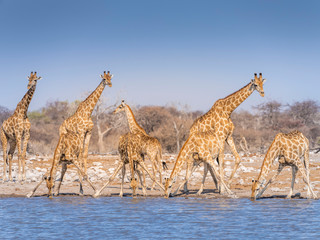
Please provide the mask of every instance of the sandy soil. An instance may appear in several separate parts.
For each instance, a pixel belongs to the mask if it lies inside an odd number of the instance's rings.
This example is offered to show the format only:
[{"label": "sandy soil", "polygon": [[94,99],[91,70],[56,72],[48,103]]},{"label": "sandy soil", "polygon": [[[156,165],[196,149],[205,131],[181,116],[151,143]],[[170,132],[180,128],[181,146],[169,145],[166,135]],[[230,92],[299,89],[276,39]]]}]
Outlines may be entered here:
[{"label": "sandy soil", "polygon": [[[26,161],[27,169],[26,173],[27,179],[23,184],[16,181],[17,177],[17,160],[15,156],[14,161],[13,171],[14,182],[2,182],[3,170],[3,160],[0,164],[0,174],[1,178],[0,185],[0,197],[25,197],[38,183],[43,175],[51,166],[51,158],[42,156],[28,156]],[[241,164],[231,184],[231,189],[238,198],[250,198],[252,179],[257,179],[263,160],[263,155],[250,154],[241,156]],[[105,183],[115,170],[119,162],[119,155],[90,155],[88,161],[88,174],[95,187],[98,189]],[[186,194],[181,192],[176,196],[183,197],[190,197],[213,198],[230,197],[220,195],[215,188],[210,174],[208,174],[203,192],[200,196],[196,195],[202,181],[203,169],[202,163],[194,173],[189,182],[189,192]],[[286,167],[273,184],[271,184],[262,197],[273,197],[284,198],[289,192],[291,181],[291,167]],[[78,195],[79,191],[79,185],[77,172],[74,166],[69,166],[62,185],[60,195]],[[320,185],[320,177],[319,173],[320,163],[320,154],[310,153],[310,179],[315,192],[319,197]],[[118,175],[115,179],[107,188],[103,190],[101,197],[112,196],[118,196],[120,189],[120,171]],[[294,193],[296,198],[306,198],[307,188],[303,181],[300,172],[297,175]],[[168,155],[164,154],[164,159],[167,163],[169,169],[163,172],[163,177],[169,177],[177,155]],[[227,177],[230,174],[235,160],[231,154],[225,154],[225,169]],[[157,185],[155,191],[148,188],[147,193],[149,197],[158,197],[163,196],[163,193]],[[124,196],[131,196],[132,191],[129,186],[129,178],[128,173],[125,178],[124,192]],[[47,190],[44,182],[36,192],[34,196],[46,196]],[[185,177],[185,168],[179,175],[176,182],[173,186],[173,192]],[[94,192],[88,183],[84,182],[84,196],[90,196]],[[276,161],[270,174],[275,174],[278,164]],[[147,187],[152,186],[152,181],[147,176]],[[141,188],[137,190],[138,197],[143,196]],[[151,164],[147,160],[147,165],[151,171]],[[58,167],[58,175],[60,169]]]}]

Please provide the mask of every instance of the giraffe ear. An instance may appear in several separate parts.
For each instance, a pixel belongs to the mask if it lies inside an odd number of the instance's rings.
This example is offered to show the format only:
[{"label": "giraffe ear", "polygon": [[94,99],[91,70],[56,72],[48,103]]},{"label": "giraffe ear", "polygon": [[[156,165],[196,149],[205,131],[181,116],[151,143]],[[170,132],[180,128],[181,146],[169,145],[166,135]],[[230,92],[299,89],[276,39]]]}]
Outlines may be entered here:
[{"label": "giraffe ear", "polygon": [[38,77],[38,79],[36,80],[41,80],[42,78],[43,77]]},{"label": "giraffe ear", "polygon": [[103,75],[100,74],[100,77],[103,78]]},{"label": "giraffe ear", "polygon": [[262,79],[262,83],[265,83],[266,81],[266,79]]}]

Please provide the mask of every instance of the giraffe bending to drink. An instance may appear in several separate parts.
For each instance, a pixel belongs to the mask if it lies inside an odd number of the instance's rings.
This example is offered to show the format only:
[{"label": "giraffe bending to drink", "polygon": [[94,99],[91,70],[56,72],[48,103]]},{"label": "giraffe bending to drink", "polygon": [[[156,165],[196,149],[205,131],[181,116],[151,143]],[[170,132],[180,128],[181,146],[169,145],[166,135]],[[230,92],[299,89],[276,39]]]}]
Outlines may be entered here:
[{"label": "giraffe bending to drink", "polygon": [[[291,198],[293,191],[294,184],[297,171],[301,171],[300,172],[305,183],[307,184],[308,190],[307,196],[310,197],[310,192],[313,198],[318,198],[314,192],[310,183],[309,176],[310,171],[309,166],[309,142],[307,138],[299,131],[296,130],[286,134],[282,133],[277,134],[271,145],[268,150],[266,155],[263,161],[259,176],[257,180],[253,180],[251,199],[254,200],[260,197],[267,188],[269,184],[273,182],[280,173],[285,166],[291,166],[292,170],[292,178],[290,191],[286,198]],[[276,174],[266,183],[266,179],[272,165],[277,157],[279,160],[279,166]]]},{"label": "giraffe bending to drink", "polygon": [[[27,146],[30,136],[30,131],[31,125],[27,115],[28,108],[31,101],[34,93],[36,89],[37,81],[41,79],[41,77],[37,77],[37,72],[31,72],[30,77],[28,77],[29,82],[27,88],[29,89],[22,99],[18,104],[12,116],[3,122],[1,129],[1,139],[3,150],[4,168],[3,177],[3,181],[6,181],[6,168],[9,163],[9,181],[13,181],[12,176],[12,160],[15,149],[18,148],[18,181],[25,181],[25,162]],[[8,153],[7,148],[8,142],[10,147]]]},{"label": "giraffe bending to drink", "polygon": [[[138,124],[130,107],[126,104],[124,100],[123,99],[121,103],[114,111],[114,113],[118,113],[124,111],[125,111],[129,127],[131,133],[135,134],[140,135],[140,139],[139,143],[141,144],[141,149],[143,156],[148,156],[152,164],[152,166],[154,177],[158,171],[159,175],[161,185],[162,183],[162,175],[161,168],[165,169],[166,165],[162,160],[162,148],[160,143],[158,139],[155,138],[148,135],[142,127]],[[155,185],[154,181],[153,184],[151,188],[153,189]]]},{"label": "giraffe bending to drink", "polygon": [[62,181],[67,170],[67,165],[72,164],[77,168],[79,177],[80,185],[80,195],[84,194],[83,193],[82,182],[82,177],[87,180],[90,185],[94,191],[96,190],[86,174],[79,165],[82,161],[82,155],[81,146],[83,142],[81,137],[79,135],[69,131],[65,132],[67,133],[61,135],[54,153],[52,164],[49,174],[45,174],[42,179],[36,187],[31,192],[26,195],[30,198],[45,179],[47,185],[48,191],[48,196],[51,198],[53,194],[54,182],[55,182],[57,167],[60,163],[62,166],[60,181],[57,191],[57,195],[59,194]]},{"label": "giraffe bending to drink", "polygon": [[137,181],[135,177],[135,172],[137,172],[143,189],[143,194],[146,195],[145,178],[144,181],[141,177],[141,168],[148,173],[148,174],[153,181],[160,186],[160,188],[164,190],[164,186],[156,180],[154,175],[151,175],[144,162],[144,149],[142,148],[143,144],[141,143],[142,139],[142,136],[138,134],[134,134],[130,132],[120,137],[119,141],[118,150],[120,154],[120,162],[112,176],[109,179],[103,186],[103,187],[94,193],[93,197],[97,197],[101,194],[102,190],[106,187],[113,181],[120,170],[122,169],[122,179],[120,192],[120,196],[123,197],[123,187],[125,172],[125,165],[129,164],[131,175],[131,182],[130,184],[133,190],[133,195],[134,197],[137,185]]}]

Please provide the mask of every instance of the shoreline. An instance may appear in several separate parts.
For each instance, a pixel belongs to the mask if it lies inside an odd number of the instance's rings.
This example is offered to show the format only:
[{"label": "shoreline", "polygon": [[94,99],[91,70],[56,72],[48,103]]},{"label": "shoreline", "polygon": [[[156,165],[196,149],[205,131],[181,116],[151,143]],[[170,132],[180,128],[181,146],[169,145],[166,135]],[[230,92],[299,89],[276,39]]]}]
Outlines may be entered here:
[{"label": "shoreline", "polygon": [[[18,182],[0,182],[0,198],[16,198],[25,197],[39,182],[42,176],[51,166],[51,158],[40,156],[28,156],[26,162],[27,169],[26,174],[27,180],[22,184]],[[237,198],[246,198],[250,199],[252,179],[257,179],[263,159],[263,155],[250,154],[241,156],[241,163],[232,181],[230,188]],[[118,155],[89,155],[88,160],[88,175],[96,189],[100,189],[116,169],[119,159]],[[220,195],[216,190],[210,174],[207,176],[203,192],[200,196],[196,194],[200,187],[202,181],[203,165],[201,164],[191,177],[188,185],[189,193],[184,193],[181,191],[171,198],[233,198],[232,196],[224,195]],[[91,197],[94,191],[85,180],[83,183],[84,195],[79,196],[79,185],[77,172],[74,166],[69,166],[61,187],[60,195],[52,197],[55,198],[68,196],[77,197]],[[273,198],[277,198],[281,199],[285,198],[289,191],[291,183],[291,168],[286,167],[278,177],[275,182],[271,184],[263,195],[258,199]],[[310,181],[316,194],[320,197],[320,154],[310,153]],[[140,186],[136,191],[137,195],[136,198],[164,198],[163,191],[156,185],[154,190],[149,189],[153,182],[146,174],[147,196],[143,196]],[[97,199],[107,197],[119,197],[121,178],[120,180],[121,170],[116,178],[108,187],[103,190],[101,194]],[[296,178],[294,190],[292,199],[306,199],[307,189],[299,172]],[[163,158],[167,163],[169,170],[163,171],[163,178],[169,177],[175,163],[176,155],[164,154]],[[225,154],[225,171],[226,177],[232,171],[234,160],[232,154]],[[126,167],[126,173],[124,187],[124,197],[132,197],[132,191],[129,186],[128,167]],[[33,197],[46,197],[47,191],[45,182],[44,181],[35,193]],[[184,179],[185,173],[185,168],[180,173],[171,191],[172,194],[179,184]],[[13,159],[13,177],[16,178],[17,168],[17,160]],[[3,175],[3,161],[0,162],[0,172],[1,180]],[[271,174],[275,174],[278,164],[274,163]],[[151,169],[151,163],[146,159],[147,168]],[[61,167],[58,166],[57,179],[59,178],[59,171]]]}]

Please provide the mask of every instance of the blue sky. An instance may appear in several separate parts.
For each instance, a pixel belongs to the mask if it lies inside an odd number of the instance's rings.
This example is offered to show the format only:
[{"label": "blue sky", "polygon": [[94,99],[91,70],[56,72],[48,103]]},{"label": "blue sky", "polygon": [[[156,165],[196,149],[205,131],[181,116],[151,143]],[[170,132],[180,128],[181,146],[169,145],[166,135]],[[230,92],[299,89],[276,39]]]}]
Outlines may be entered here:
[{"label": "blue sky", "polygon": [[32,71],[36,71],[44,78],[39,82],[29,110],[37,110],[44,106],[48,101],[84,99],[86,93],[95,89],[100,81],[99,75],[105,70],[110,70],[114,75],[112,88],[106,88],[103,95],[111,105],[118,99],[124,99],[132,105],[163,105],[172,103],[189,105],[191,109],[207,111],[217,99],[222,98],[236,91],[248,83],[255,72],[262,72],[267,81],[265,85],[265,97],[261,98],[256,91],[239,108],[251,110],[250,106],[272,100],[288,103],[306,100],[318,100],[320,85],[318,75],[320,59],[320,1],[277,1],[273,0],[215,1],[164,0],[160,1],[141,0],[131,1],[86,1],[0,0],[0,59],[1,85],[0,104],[13,110],[26,91],[27,83],[26,77]]}]

